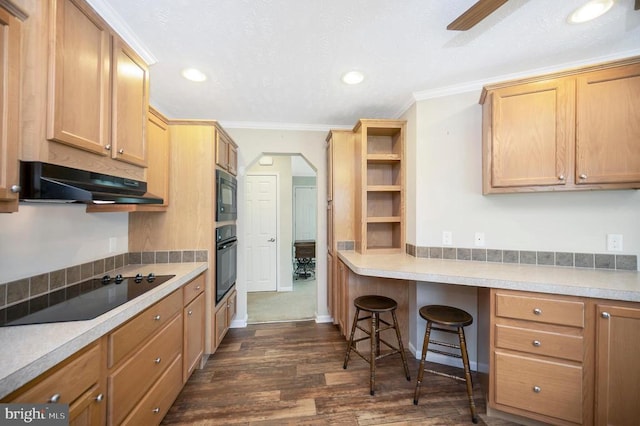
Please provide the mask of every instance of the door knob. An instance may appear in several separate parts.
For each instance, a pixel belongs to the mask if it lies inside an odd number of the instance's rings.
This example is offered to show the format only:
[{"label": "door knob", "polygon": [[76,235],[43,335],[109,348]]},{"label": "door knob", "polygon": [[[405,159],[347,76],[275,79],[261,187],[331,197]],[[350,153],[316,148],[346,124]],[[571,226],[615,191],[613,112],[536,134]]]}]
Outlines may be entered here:
[{"label": "door knob", "polygon": [[271,238],[267,241],[270,242],[275,242],[276,241],[275,238]]}]

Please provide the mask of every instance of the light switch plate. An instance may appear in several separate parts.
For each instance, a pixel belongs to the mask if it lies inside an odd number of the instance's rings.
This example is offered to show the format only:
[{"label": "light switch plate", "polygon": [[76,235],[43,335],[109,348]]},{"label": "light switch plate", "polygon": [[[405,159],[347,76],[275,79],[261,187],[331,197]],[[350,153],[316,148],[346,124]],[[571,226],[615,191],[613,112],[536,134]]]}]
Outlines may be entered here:
[{"label": "light switch plate", "polygon": [[442,244],[445,246],[451,246],[452,244],[452,232],[450,231],[443,231],[442,234]]}]

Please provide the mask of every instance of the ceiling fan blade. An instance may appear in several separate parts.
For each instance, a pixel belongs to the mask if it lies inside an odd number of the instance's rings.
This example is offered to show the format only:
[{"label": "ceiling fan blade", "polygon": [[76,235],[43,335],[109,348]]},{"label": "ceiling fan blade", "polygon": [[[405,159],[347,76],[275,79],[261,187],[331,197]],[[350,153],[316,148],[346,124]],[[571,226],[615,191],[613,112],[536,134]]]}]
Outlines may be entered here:
[{"label": "ceiling fan blade", "polygon": [[[509,0],[479,0],[466,11],[447,26],[447,30],[452,30],[465,31],[471,28],[488,16]],[[640,0],[636,0],[636,5],[637,5]]]}]

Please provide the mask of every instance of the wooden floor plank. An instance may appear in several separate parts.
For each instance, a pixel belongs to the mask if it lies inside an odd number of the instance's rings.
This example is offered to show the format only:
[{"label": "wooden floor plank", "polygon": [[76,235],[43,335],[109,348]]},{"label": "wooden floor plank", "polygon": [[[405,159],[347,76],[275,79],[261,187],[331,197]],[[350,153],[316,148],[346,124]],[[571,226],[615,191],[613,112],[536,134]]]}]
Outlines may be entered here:
[{"label": "wooden floor plank", "polygon": [[[446,425],[471,424],[467,398],[464,384],[441,376],[425,375],[419,405],[413,405],[413,395],[419,364],[411,354],[407,354],[412,381],[406,380],[399,355],[395,355],[379,360],[376,367],[376,396],[369,396],[369,365],[357,356],[351,358],[347,369],[343,369],[346,340],[333,324],[318,324],[310,322],[257,324],[241,329],[231,329],[216,352],[210,357],[203,370],[196,370],[163,420],[163,424],[222,425],[310,425]],[[501,425],[513,425],[499,420],[487,422],[485,402],[477,382],[474,387],[474,397],[480,416],[480,424]],[[438,365],[450,373],[460,374],[460,369]]]}]

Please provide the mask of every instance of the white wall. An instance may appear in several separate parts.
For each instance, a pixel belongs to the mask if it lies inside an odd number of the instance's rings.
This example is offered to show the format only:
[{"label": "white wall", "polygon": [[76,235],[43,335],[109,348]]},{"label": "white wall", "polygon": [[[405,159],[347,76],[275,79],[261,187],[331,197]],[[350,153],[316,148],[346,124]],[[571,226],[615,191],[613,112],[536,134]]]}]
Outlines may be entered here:
[{"label": "white wall", "polygon": [[[485,232],[486,248],[524,250],[606,253],[606,233],[624,234],[624,254],[640,256],[640,191],[636,190],[519,194],[482,195],[481,130],[482,111],[478,101],[480,92],[467,93],[421,101],[404,114],[408,121],[407,158],[416,161],[407,165],[407,231],[415,229],[415,234],[407,233],[407,241],[420,246],[442,246],[442,230],[453,232],[453,246],[472,248],[474,232],[479,231]],[[416,298],[418,306],[426,304],[451,304],[464,309],[477,318],[475,289],[434,283],[418,283]],[[413,349],[420,352],[425,325],[416,312],[410,338]],[[477,330],[475,323],[467,329],[470,359],[475,365]]]},{"label": "white wall", "polygon": [[[263,155],[278,154],[302,154],[317,172],[317,182],[326,182],[326,141],[327,131],[300,131],[245,129],[237,129],[224,127],[239,147],[238,166],[238,200],[244,199],[246,169]],[[317,193],[318,229],[316,244],[317,248],[316,276],[317,288],[317,300],[316,321],[329,321],[327,302],[326,273],[326,256],[324,256],[326,244],[326,189],[325,185],[319,185]],[[241,323],[247,319],[247,307],[244,256],[238,256],[238,267],[237,287],[238,295],[238,313],[237,320]],[[243,206],[240,204],[238,218],[238,235],[244,235]],[[245,248],[243,240],[239,240],[238,247],[239,253],[243,253]]]},{"label": "white wall", "polygon": [[[0,214],[0,283],[8,282],[96,260],[128,251],[128,213],[86,213],[84,205],[20,203],[19,212],[10,214]],[[115,250],[110,253],[109,238],[116,238]]]}]

